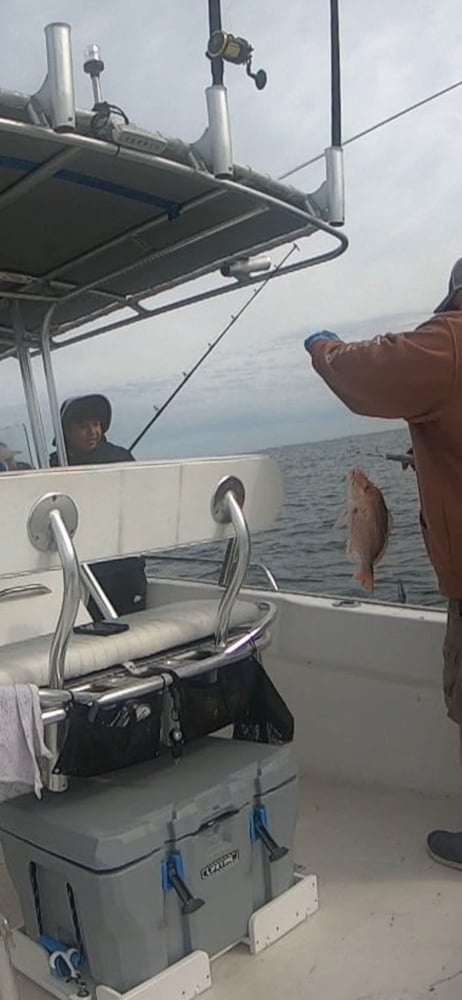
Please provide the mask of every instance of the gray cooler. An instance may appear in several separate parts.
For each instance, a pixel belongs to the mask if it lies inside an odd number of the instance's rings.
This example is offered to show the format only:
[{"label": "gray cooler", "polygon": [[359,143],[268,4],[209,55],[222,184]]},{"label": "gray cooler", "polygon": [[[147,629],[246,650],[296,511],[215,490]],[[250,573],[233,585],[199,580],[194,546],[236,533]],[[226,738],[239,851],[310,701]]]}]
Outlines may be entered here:
[{"label": "gray cooler", "polygon": [[178,765],[170,757],[84,781],[73,781],[70,791],[60,794],[45,793],[42,802],[29,795],[0,805],[0,836],[9,872],[20,898],[26,934],[36,941],[45,935],[82,949],[86,968],[94,981],[124,992],[151,977],[197,948],[214,955],[246,936],[249,917],[252,912],[293,885],[293,844],[296,820],[297,774],[291,748],[209,737],[188,747]]}]

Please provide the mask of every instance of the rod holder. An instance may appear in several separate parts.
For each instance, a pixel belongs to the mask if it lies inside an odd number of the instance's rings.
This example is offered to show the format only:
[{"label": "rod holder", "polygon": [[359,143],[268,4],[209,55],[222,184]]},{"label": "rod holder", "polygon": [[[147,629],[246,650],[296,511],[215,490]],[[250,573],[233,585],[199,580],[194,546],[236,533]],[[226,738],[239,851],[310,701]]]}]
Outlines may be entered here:
[{"label": "rod holder", "polygon": [[233,173],[233,162],[231,129],[226,86],[216,84],[206,88],[206,96],[209,126],[206,135],[210,150],[211,161],[213,172],[216,177],[231,177]]},{"label": "rod holder", "polygon": [[244,282],[248,280],[255,274],[267,271],[271,268],[271,258],[265,255],[261,255],[252,258],[248,258],[231,262],[222,266],[221,273],[223,277],[227,277],[236,278],[239,282]]},{"label": "rod holder", "polygon": [[73,65],[71,43],[71,30],[69,25],[61,22],[54,22],[45,27],[47,66],[47,75],[40,89],[31,100],[32,107],[39,113],[44,112],[51,127],[57,132],[74,132],[76,127],[75,112],[75,99]]},{"label": "rod holder", "polygon": [[222,596],[218,609],[215,636],[215,643],[218,650],[226,645],[233,608],[248,571],[251,554],[251,543],[249,530],[243,511],[245,496],[244,484],[237,477],[229,476],[220,481],[212,498],[211,511],[214,520],[219,524],[231,523],[236,536],[228,547],[221,576],[225,583],[226,588]]},{"label": "rod holder", "polygon": [[327,214],[328,222],[334,226],[343,226],[345,221],[345,203],[344,180],[343,149],[339,147],[331,147],[325,149],[326,173],[326,188]]}]

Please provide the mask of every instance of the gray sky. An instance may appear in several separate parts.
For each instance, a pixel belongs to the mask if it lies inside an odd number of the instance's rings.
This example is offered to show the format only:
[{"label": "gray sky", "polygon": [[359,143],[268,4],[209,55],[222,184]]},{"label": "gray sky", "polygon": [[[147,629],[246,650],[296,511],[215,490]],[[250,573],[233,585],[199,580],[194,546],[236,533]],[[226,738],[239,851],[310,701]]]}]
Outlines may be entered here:
[{"label": "gray sky", "polygon": [[[341,259],[271,284],[158,424],[138,453],[155,456],[235,451],[332,436],[377,426],[350,416],[310,371],[303,349],[304,334],[327,326],[354,338],[415,325],[443,297],[452,260],[462,253],[459,237],[462,158],[462,90],[449,95],[346,149],[346,228],[351,247]],[[209,67],[203,55],[207,38],[207,0],[94,0],[3,0],[0,13],[1,86],[26,92],[37,90],[44,76],[44,24],[56,19],[71,23],[79,106],[91,106],[90,87],[81,69],[84,47],[91,41],[100,43],[105,61],[104,97],[123,107],[137,124],[194,141],[206,125],[204,88],[209,84]],[[268,70],[268,89],[259,94],[241,69],[226,70],[232,117],[235,160],[276,175],[323,149],[329,142],[329,98],[328,0],[223,0],[223,27],[250,38],[255,48],[255,64]],[[348,136],[459,78],[462,43],[460,0],[341,0],[344,136]],[[126,444],[210,341],[250,293],[241,290],[235,294],[54,355],[61,396],[83,390],[109,390],[115,405],[113,437]],[[0,425],[19,417],[20,388],[14,363],[7,362],[0,369]],[[323,166],[316,165],[293,177],[291,182],[310,192],[323,180]],[[319,245],[316,236],[304,245],[310,256]]]}]

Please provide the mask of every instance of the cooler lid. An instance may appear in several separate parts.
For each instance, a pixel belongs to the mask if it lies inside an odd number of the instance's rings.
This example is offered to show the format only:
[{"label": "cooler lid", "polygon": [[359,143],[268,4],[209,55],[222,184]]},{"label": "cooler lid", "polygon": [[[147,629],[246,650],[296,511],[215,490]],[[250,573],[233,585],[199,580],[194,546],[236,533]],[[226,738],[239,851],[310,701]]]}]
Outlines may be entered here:
[{"label": "cooler lid", "polygon": [[175,764],[169,752],[162,759],[89,780],[73,781],[70,790],[62,794],[45,793],[40,802],[31,794],[0,804],[0,831],[19,838],[38,848],[93,871],[107,871],[120,869],[163,848],[164,844],[197,833],[204,824],[227,812],[239,810],[259,796],[295,778],[296,767],[290,748],[208,737],[186,748],[181,763]]}]

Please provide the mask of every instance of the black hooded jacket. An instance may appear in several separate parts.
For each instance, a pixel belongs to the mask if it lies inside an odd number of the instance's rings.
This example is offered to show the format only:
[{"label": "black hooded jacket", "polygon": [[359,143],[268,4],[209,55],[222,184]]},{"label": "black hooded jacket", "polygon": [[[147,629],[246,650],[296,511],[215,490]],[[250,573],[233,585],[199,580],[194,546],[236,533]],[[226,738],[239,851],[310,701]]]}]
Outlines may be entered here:
[{"label": "black hooded jacket", "polygon": [[[61,405],[61,418],[66,444],[69,465],[103,464],[136,461],[130,451],[107,441],[106,434],[110,426],[112,414],[111,404],[107,398],[98,394],[68,399]],[[125,615],[145,608],[147,585],[145,573],[145,560],[140,557],[130,557],[91,565],[92,571],[119,615]],[[77,453],[70,451],[66,438],[66,430],[72,422],[76,422],[90,418],[99,419],[103,434],[100,444],[92,451],[85,453]],[[87,607],[94,619],[99,620],[102,616],[91,598]],[[50,467],[60,466],[56,450],[50,456]]]},{"label": "black hooded jacket", "polygon": [[[133,461],[135,460],[131,452],[120,446],[115,445],[108,441],[103,437],[99,445],[93,451],[86,453],[74,453],[67,448],[68,456],[69,465],[104,464]],[[55,467],[59,466],[58,456],[56,451],[51,453],[49,458],[51,467]]]},{"label": "black hooded jacket", "polygon": [[[108,441],[106,435],[109,429],[112,417],[112,410],[110,402],[105,396],[98,394],[93,394],[85,396],[72,398],[64,401],[61,407],[61,420],[65,438],[69,465],[104,464],[134,461],[134,457],[129,450]],[[66,430],[72,423],[89,417],[96,417],[100,422],[103,434],[101,442],[93,451],[82,453],[71,452],[66,439]],[[59,467],[59,462],[57,452],[53,451],[49,458],[51,467]]]}]

